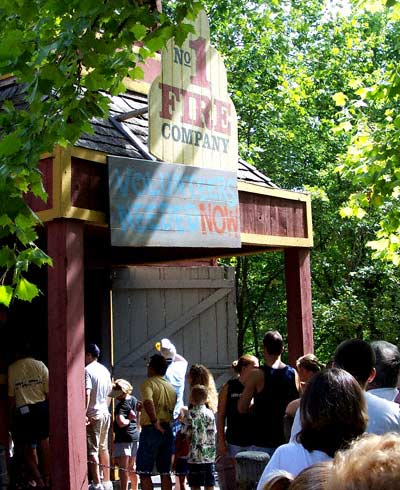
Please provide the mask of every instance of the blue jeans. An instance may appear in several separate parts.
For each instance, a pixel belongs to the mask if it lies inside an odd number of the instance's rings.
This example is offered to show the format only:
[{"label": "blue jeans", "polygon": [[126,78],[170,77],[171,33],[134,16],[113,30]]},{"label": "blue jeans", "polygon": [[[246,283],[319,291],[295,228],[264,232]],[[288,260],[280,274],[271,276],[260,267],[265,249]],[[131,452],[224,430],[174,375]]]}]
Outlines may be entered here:
[{"label": "blue jeans", "polygon": [[152,475],[154,464],[155,464],[158,472],[161,475],[169,474],[171,469],[171,462],[173,446],[173,437],[170,425],[166,423],[161,423],[164,430],[163,434],[152,425],[143,426],[140,436],[136,462],[136,473],[144,475]]},{"label": "blue jeans", "polygon": [[214,463],[188,463],[188,483],[190,487],[199,487],[203,486],[206,487],[210,487],[215,486],[215,478],[214,473],[215,469],[214,467]]}]

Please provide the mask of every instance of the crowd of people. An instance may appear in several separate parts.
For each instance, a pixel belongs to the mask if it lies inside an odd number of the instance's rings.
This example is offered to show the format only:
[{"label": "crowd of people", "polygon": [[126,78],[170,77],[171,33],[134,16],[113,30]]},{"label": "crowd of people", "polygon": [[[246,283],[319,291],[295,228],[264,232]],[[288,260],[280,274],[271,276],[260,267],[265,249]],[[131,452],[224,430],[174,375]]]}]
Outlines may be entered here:
[{"label": "crowd of people", "polygon": [[[188,363],[168,339],[161,339],[148,362],[146,379],[140,387],[141,401],[132,395],[133,387],[127,379],[112,380],[110,372],[99,361],[100,351],[96,344],[86,345],[85,357],[86,423],[90,490],[113,490],[109,470],[114,464],[118,466],[121,490],[137,490],[139,479],[142,490],[152,490],[154,471],[160,475],[162,490],[172,490],[171,470],[176,474],[176,488],[198,490],[202,487],[212,490],[218,477],[218,485],[223,490],[237,490],[235,455],[244,451],[262,451],[270,458],[259,480],[257,490],[336,490],[369,489],[400,490],[400,398],[399,394],[400,354],[396,346],[384,341],[367,342],[357,339],[346,340],[338,346],[331,362],[327,368],[311,353],[298,359],[295,368],[285,364],[281,358],[285,348],[282,337],[276,330],[265,333],[263,341],[263,364],[253,355],[244,355],[232,364],[232,377],[217,391],[213,376],[205,365]],[[9,387],[10,405],[13,415],[12,436],[24,447],[30,486],[49,487],[49,439],[47,403],[48,375],[46,366],[23,351],[9,369]],[[113,418],[112,454],[110,458],[108,436]],[[110,402],[114,398],[114,414],[110,416]],[[186,399],[184,395],[185,384],[189,388]],[[22,379],[31,379],[30,385]]]}]

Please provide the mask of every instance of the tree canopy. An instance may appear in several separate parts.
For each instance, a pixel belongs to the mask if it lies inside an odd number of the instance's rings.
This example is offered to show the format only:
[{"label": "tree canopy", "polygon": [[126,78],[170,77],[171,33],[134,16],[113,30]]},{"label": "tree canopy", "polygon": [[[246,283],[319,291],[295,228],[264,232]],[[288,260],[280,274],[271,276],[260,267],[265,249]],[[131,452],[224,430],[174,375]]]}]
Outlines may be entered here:
[{"label": "tree canopy", "polygon": [[341,212],[344,217],[354,216],[361,220],[371,213],[379,212],[380,216],[374,239],[369,242],[368,246],[375,250],[374,257],[391,261],[396,265],[400,265],[400,213],[399,209],[400,183],[400,114],[399,110],[400,84],[399,64],[400,16],[400,3],[396,1],[375,0],[361,2],[362,12],[369,16],[375,27],[367,36],[365,42],[374,52],[374,56],[377,61],[365,77],[354,77],[349,80],[343,92],[336,95],[336,104],[342,108],[338,115],[340,122],[336,130],[347,131],[351,136],[351,141],[337,169],[340,173],[353,182],[355,189]]},{"label": "tree canopy", "polygon": [[143,72],[137,65],[162,48],[168,39],[174,36],[180,43],[193,28],[184,18],[193,19],[200,8],[200,3],[187,0],[175,1],[168,15],[158,12],[154,2],[135,0],[109,0],[105,2],[69,0],[41,0],[16,2],[3,0],[0,7],[0,77],[12,74],[24,88],[24,102],[22,107],[14,107],[10,101],[3,101],[0,116],[1,139],[0,144],[0,237],[2,245],[0,249],[0,268],[2,272],[0,287],[0,303],[8,306],[14,297],[23,300],[30,300],[38,294],[38,288],[26,278],[30,265],[39,266],[51,263],[51,259],[36,245],[38,218],[25,203],[23,198],[29,192],[43,199],[47,199],[38,167],[40,156],[53,150],[56,145],[72,145],[83,132],[91,132],[91,117],[107,117],[109,100],[106,95],[125,91],[123,77],[141,78]]},{"label": "tree canopy", "polygon": [[[214,43],[225,53],[229,81],[240,121],[240,137],[242,156],[264,171],[275,183],[285,188],[312,192],[313,206],[314,248],[312,252],[313,306],[315,344],[317,353],[327,361],[339,341],[349,337],[380,338],[398,342],[398,331],[394,325],[400,301],[397,291],[399,272],[396,268],[372,259],[369,244],[374,241],[387,207],[375,207],[371,201],[373,195],[360,180],[360,163],[353,165],[349,157],[355,154],[357,135],[364,124],[370,124],[379,113],[366,99],[372,92],[369,88],[359,92],[363,97],[354,94],[364,86],[385,89],[379,82],[389,66],[398,66],[392,12],[398,8],[398,2],[392,2],[389,11],[382,8],[383,3],[370,1],[345,8],[338,2],[270,2],[252,1],[243,6],[234,1],[225,0],[216,4],[208,1]],[[269,328],[277,328],[284,332],[286,327],[283,267],[276,254],[266,254],[261,257],[245,257],[232,262],[237,268],[239,323],[239,351],[252,350],[257,353],[262,333]],[[369,196],[368,213],[352,196]],[[365,177],[370,178],[370,168],[358,150],[357,156],[363,159]],[[387,175],[382,177],[383,182],[393,182]],[[382,128],[385,135],[390,128]],[[396,153],[396,144],[391,151]]]}]

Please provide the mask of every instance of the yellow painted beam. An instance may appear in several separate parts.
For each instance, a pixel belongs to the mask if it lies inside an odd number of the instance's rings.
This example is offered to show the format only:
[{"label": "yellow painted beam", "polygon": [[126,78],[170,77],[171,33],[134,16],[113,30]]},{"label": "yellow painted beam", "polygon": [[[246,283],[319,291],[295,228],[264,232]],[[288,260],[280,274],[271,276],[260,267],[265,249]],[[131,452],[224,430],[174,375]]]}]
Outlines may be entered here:
[{"label": "yellow painted beam", "polygon": [[106,221],[106,215],[105,213],[88,209],[71,206],[64,215],[63,217],[68,218],[72,218],[100,224],[108,225]]},{"label": "yellow painted beam", "polygon": [[239,191],[279,198],[305,202],[311,200],[309,193],[304,193],[296,191],[292,191],[280,189],[271,188],[249,183],[242,182],[238,182],[238,189]]},{"label": "yellow painted beam", "polygon": [[65,216],[71,206],[71,186],[72,176],[71,153],[71,148],[67,147],[66,149],[60,149],[61,153],[61,163],[60,167],[61,177],[61,193],[60,200],[61,204],[60,209],[60,215]]},{"label": "yellow painted beam", "polygon": [[313,238],[286,237],[267,235],[262,235],[245,233],[241,233],[241,238],[242,244],[247,245],[259,245],[263,246],[286,247],[303,247],[308,248],[313,246]]},{"label": "yellow painted beam", "polygon": [[72,147],[70,151],[71,151],[71,156],[93,162],[106,164],[107,162],[107,154],[94,150],[76,147]]},{"label": "yellow painted beam", "polygon": [[127,77],[123,78],[123,83],[126,88],[131,91],[139,93],[143,95],[148,95],[150,88],[151,84],[142,80],[133,80]]}]

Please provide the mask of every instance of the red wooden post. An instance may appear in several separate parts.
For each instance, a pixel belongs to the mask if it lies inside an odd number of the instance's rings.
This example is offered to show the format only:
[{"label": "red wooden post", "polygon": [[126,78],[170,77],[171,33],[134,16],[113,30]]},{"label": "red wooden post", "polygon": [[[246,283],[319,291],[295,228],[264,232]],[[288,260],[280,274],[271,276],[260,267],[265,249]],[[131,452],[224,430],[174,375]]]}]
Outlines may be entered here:
[{"label": "red wooden post", "polygon": [[286,287],[287,309],[288,333],[288,347],[289,363],[294,366],[296,359],[302,355],[313,352],[313,337],[312,314],[311,287],[310,254],[310,249],[306,248],[287,248],[285,251],[285,265]]},{"label": "red wooden post", "polygon": [[77,221],[61,219],[47,223],[48,243],[48,254],[53,258],[53,267],[48,268],[48,338],[50,423],[50,438],[52,463],[51,468],[52,487],[58,490],[81,490],[87,487],[87,463],[85,415],[84,366],[84,260],[83,256],[84,246],[84,224]]}]

